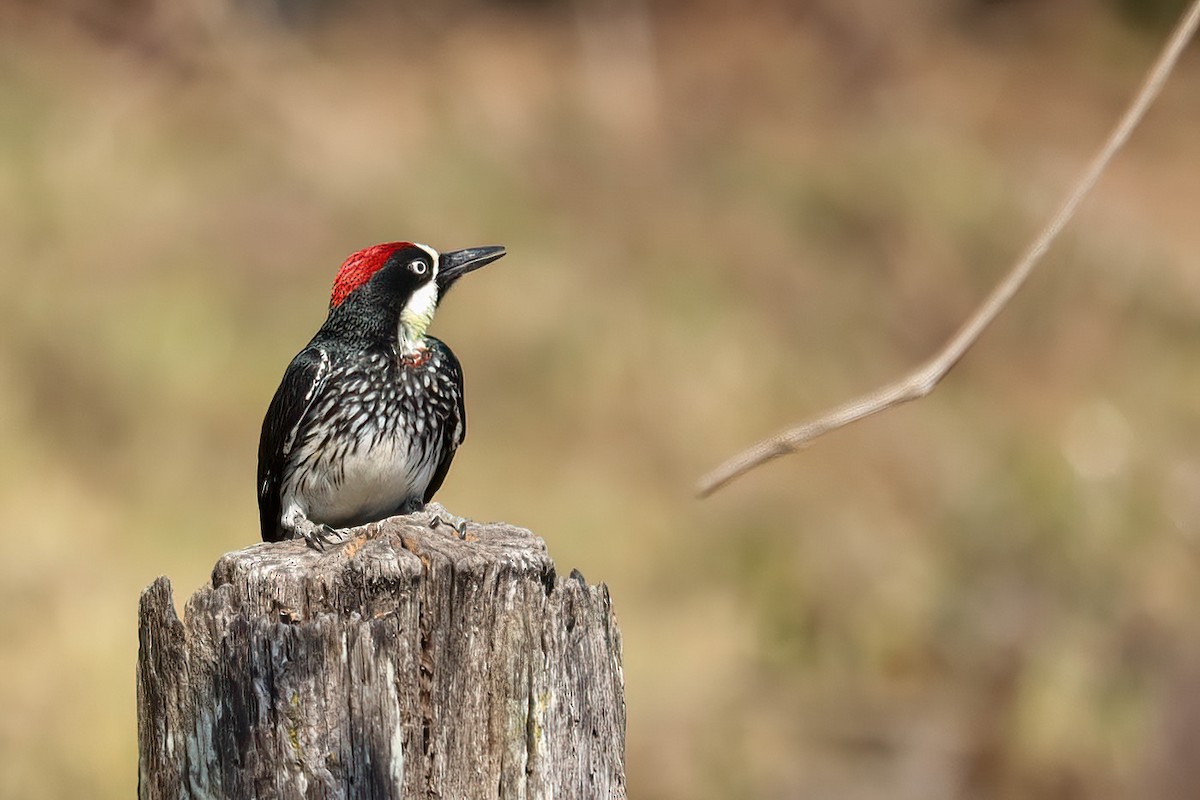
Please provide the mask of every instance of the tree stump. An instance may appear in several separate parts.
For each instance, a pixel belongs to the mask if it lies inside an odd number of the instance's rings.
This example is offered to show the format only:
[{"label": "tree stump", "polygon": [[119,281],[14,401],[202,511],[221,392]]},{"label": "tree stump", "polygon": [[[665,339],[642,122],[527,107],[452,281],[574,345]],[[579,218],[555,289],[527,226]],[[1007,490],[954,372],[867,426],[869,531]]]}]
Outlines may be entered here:
[{"label": "tree stump", "polygon": [[606,586],[588,586],[580,573],[560,578],[542,540],[528,531],[503,524],[472,524],[464,541],[448,526],[429,529],[427,513],[368,525],[354,538],[318,554],[299,541],[257,545],[225,555],[215,565],[211,583],[191,596],[182,622],[175,613],[169,580],[161,577],[142,593],[137,667],[140,798],[624,798],[624,705],[620,639]]}]

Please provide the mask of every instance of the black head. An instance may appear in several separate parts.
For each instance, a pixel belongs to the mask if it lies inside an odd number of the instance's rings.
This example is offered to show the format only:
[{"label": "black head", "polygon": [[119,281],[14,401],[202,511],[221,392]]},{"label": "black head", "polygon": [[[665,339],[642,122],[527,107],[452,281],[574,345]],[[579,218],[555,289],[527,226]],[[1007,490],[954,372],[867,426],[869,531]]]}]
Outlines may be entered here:
[{"label": "black head", "polygon": [[355,253],[344,262],[334,282],[330,303],[331,316],[345,304],[355,307],[356,315],[369,308],[390,319],[399,314],[399,320],[414,338],[423,336],[442,297],[464,275],[505,255],[505,249],[499,246],[477,247],[440,254],[429,246],[410,242],[393,242],[373,246]]}]

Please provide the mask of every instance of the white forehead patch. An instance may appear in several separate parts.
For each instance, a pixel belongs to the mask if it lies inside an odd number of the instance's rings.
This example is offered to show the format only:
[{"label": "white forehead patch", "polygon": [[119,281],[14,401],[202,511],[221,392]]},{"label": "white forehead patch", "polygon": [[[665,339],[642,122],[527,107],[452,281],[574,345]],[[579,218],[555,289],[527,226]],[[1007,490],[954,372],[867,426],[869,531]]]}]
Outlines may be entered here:
[{"label": "white forehead patch", "polygon": [[430,256],[430,260],[432,267],[431,279],[436,279],[440,265],[440,256],[438,252],[431,247],[424,244],[413,242],[414,246],[424,251]]}]

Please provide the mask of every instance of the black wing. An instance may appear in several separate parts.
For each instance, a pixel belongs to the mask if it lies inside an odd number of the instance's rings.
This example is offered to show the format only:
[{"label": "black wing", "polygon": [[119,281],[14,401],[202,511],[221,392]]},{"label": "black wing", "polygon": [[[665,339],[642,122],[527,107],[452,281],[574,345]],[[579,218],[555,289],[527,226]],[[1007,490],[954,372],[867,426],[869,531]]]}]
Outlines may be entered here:
[{"label": "black wing", "polygon": [[297,355],[289,365],[266,413],[260,438],[257,477],[261,534],[264,541],[278,541],[287,537],[281,526],[281,486],[291,452],[296,443],[296,431],[308,409],[319,392],[328,374],[328,360],[323,350],[310,346]]},{"label": "black wing", "polygon": [[448,473],[458,446],[465,440],[467,425],[461,365],[450,349],[439,340],[428,337],[431,347],[437,349],[444,365],[445,375],[454,385],[453,398],[455,418],[442,428],[441,452],[443,456],[424,493],[423,502],[428,504],[442,485]]}]

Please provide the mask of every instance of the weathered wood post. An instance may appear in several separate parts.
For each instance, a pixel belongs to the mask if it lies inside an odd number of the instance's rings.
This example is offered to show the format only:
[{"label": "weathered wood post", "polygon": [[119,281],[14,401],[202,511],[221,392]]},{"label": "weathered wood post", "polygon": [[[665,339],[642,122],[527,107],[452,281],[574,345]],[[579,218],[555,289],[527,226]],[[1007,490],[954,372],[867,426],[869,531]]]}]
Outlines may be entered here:
[{"label": "weathered wood post", "polygon": [[421,518],[396,518],[368,526],[366,533],[320,555],[297,542],[253,546],[221,557],[210,582],[189,599],[182,622],[175,614],[169,581],[161,577],[143,592],[140,605],[138,666],[139,794],[143,800],[162,798],[624,798],[624,705],[620,639],[606,586],[589,587],[580,574],[559,577],[542,541],[528,531],[503,524],[472,525],[464,542],[447,525],[432,531]]}]

